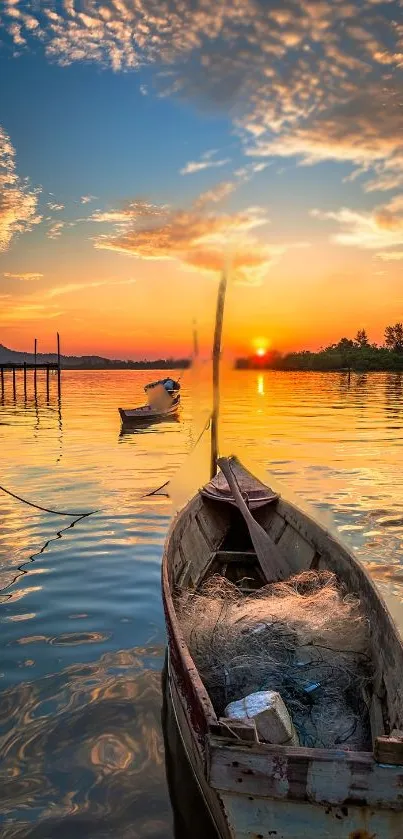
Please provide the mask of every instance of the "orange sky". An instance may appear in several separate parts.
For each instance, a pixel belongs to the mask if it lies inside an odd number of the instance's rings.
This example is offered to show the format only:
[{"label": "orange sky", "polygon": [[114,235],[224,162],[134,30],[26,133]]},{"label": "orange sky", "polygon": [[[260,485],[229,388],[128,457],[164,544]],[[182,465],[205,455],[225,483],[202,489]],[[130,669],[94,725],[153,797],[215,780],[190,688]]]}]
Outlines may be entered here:
[{"label": "orange sky", "polygon": [[131,4],[91,4],[91,15],[77,15],[72,4],[60,4],[58,15],[48,13],[45,0],[27,1],[28,16],[14,0],[5,0],[5,47],[0,56],[0,73],[9,79],[3,98],[0,137],[0,342],[14,349],[30,350],[36,336],[43,351],[54,348],[56,331],[60,331],[64,353],[131,358],[190,354],[193,318],[197,319],[201,345],[209,351],[218,278],[224,264],[231,264],[225,319],[225,344],[230,355],[249,354],[259,337],[280,351],[322,347],[365,328],[371,341],[382,342],[385,326],[403,319],[403,156],[402,133],[403,31],[392,22],[402,12],[397,0],[385,5],[363,0],[342,4],[327,0],[316,5],[303,0],[284,0],[281,10],[271,4],[263,11],[251,0],[220,5],[204,3],[202,16],[190,2],[163,4],[156,0]]},{"label": "orange sky", "polygon": [[[107,265],[103,275],[91,274],[91,267],[82,266],[80,273],[69,283],[68,268],[48,292],[44,280],[9,280],[23,288],[17,297],[12,294],[0,313],[1,343],[14,348],[31,350],[34,336],[39,340],[38,350],[53,350],[57,329],[61,335],[63,350],[66,354],[96,354],[121,358],[154,357],[189,354],[192,346],[192,323],[196,317],[201,344],[206,352],[211,344],[218,276],[183,267],[179,261],[145,262],[127,256],[114,257],[118,269],[109,281]],[[401,269],[393,263],[380,267],[364,254],[345,252],[325,244],[292,251],[270,269],[266,279],[259,286],[239,285],[230,275],[225,310],[225,345],[230,354],[248,354],[254,350],[257,337],[265,339],[270,346],[281,351],[304,348],[317,348],[337,340],[343,335],[354,336],[358,328],[365,327],[371,340],[382,342],[384,326],[402,317]]]}]

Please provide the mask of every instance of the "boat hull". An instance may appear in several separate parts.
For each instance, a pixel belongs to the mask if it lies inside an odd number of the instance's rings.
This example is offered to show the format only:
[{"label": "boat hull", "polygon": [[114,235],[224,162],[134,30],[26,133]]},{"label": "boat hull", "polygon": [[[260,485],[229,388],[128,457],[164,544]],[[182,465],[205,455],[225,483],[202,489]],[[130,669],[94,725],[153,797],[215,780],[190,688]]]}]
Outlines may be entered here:
[{"label": "boat hull", "polygon": [[[241,791],[217,790],[210,784],[209,769],[209,755],[200,748],[192,726],[185,698],[177,687],[182,678],[175,675],[168,655],[167,682],[167,694],[173,710],[173,714],[190,769],[196,781],[206,809],[209,814],[217,836],[221,839],[266,839],[273,837],[277,839],[359,839],[401,839],[403,832],[403,820],[402,813],[369,806],[360,806],[335,802],[319,804],[306,801],[293,801],[290,795],[290,785],[284,773],[282,781],[286,793],[282,799],[270,797],[264,794],[264,786],[270,789],[270,778],[263,785],[258,796],[252,789]],[[345,781],[341,770],[340,786],[335,786],[333,794],[336,800],[342,792]],[[329,794],[329,778],[325,774],[324,785]],[[234,763],[239,763],[239,754],[234,753]],[[241,768],[240,776],[244,786],[245,778]],[[332,778],[337,784],[337,774]]]},{"label": "boat hull", "polygon": [[118,409],[123,424],[132,426],[139,425],[146,425],[161,422],[165,420],[176,419],[179,417],[180,409],[180,403],[165,411],[159,412],[151,410],[148,405],[139,407],[138,409],[127,410],[120,408]]},{"label": "boat hull", "polygon": [[[403,835],[403,765],[383,765],[375,760],[372,753],[349,751],[343,748],[330,750],[278,747],[231,738],[220,725],[182,635],[170,589],[176,585],[196,587],[229,529],[233,508],[227,503],[216,504],[198,494],[175,519],[168,534],[162,565],[162,587],[168,639],[168,689],[178,727],[189,763],[221,839],[301,839],[308,836],[317,839],[400,839]],[[280,547],[297,555],[302,568],[326,567],[339,574],[352,591],[359,591],[373,619],[372,628],[375,646],[381,651],[379,663],[382,676],[382,689],[388,691],[390,728],[402,729],[401,674],[403,670],[402,647],[389,613],[367,574],[350,552],[339,543],[323,528],[291,504],[280,499],[255,514]]]}]

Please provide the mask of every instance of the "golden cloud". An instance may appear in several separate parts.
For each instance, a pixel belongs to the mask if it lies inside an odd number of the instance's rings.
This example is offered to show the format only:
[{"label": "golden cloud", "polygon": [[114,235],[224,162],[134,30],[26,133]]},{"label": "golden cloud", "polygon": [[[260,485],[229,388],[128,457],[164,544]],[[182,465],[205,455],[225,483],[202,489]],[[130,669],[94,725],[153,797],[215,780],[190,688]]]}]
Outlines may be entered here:
[{"label": "golden cloud", "polygon": [[[338,222],[343,231],[331,236],[334,241],[343,245],[353,245],[367,249],[385,249],[403,245],[403,196],[395,196],[390,202],[371,211],[358,211],[345,208],[336,211],[326,212],[317,209],[312,211],[313,216],[322,220],[332,220]],[[386,252],[382,257],[386,261],[400,258],[394,252],[388,255]]]},{"label": "golden cloud", "polygon": [[284,246],[261,244],[251,232],[269,221],[260,207],[252,207],[234,214],[204,212],[207,201],[215,201],[224,196],[230,187],[224,183],[201,195],[189,210],[160,208],[160,212],[153,210],[153,219],[149,221],[146,213],[142,216],[140,202],[131,202],[132,214],[126,209],[124,226],[121,225],[121,211],[105,213],[103,218],[105,222],[116,221],[115,233],[102,235],[95,239],[95,247],[126,254],[145,260],[177,260],[186,266],[209,272],[221,271],[226,260],[230,258],[234,279],[238,282],[256,284],[261,282],[274,260],[285,251]]},{"label": "golden cloud", "polygon": [[3,276],[9,279],[14,279],[24,281],[34,281],[40,279],[44,276],[42,273],[36,272],[23,272],[17,273],[3,272]]},{"label": "golden cloud", "polygon": [[37,213],[38,198],[39,190],[31,190],[27,183],[16,174],[15,150],[8,135],[0,125],[0,252],[7,249],[13,237],[18,234],[29,230],[42,219]]}]

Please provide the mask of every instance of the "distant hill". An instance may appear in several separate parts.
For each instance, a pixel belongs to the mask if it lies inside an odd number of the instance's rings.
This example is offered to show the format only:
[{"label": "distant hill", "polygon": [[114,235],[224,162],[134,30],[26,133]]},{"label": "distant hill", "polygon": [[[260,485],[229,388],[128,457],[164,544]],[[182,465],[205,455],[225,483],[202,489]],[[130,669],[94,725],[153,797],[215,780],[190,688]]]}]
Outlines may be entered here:
[{"label": "distant hill", "polygon": [[[183,369],[190,366],[190,360],[169,358],[164,359],[133,361],[114,360],[95,355],[83,356],[69,356],[61,355],[61,365],[63,369],[140,369]],[[13,363],[34,363],[34,354],[12,350],[0,344],[0,364]],[[57,363],[57,353],[37,353],[37,363]]]}]

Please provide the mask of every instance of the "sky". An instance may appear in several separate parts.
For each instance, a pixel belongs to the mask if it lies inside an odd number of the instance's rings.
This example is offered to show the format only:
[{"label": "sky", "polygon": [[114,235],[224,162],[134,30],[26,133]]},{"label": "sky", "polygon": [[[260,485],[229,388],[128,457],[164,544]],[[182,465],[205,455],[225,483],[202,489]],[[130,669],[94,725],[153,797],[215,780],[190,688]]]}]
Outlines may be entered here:
[{"label": "sky", "polygon": [[219,275],[226,269],[229,277],[225,323],[225,345],[234,356],[270,347],[283,351],[325,346],[364,327],[372,341],[382,342],[385,326],[403,318],[403,0],[223,0],[219,4],[204,0],[2,0],[0,19],[0,344],[27,351],[38,337],[38,350],[52,351],[59,330],[63,352],[135,359],[189,354],[192,347],[192,325],[195,318],[202,346],[209,347]]}]

